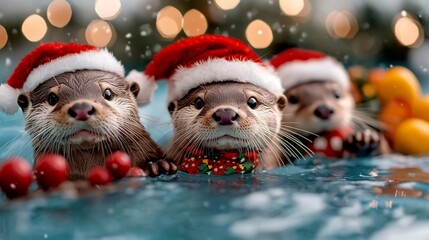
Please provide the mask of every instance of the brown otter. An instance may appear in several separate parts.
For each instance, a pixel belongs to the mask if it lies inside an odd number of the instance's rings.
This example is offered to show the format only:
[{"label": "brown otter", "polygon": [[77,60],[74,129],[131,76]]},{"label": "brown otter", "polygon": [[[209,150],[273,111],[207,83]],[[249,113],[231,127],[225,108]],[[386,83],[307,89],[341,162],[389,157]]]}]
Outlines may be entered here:
[{"label": "brown otter", "polygon": [[45,81],[38,86],[33,91],[22,93],[18,98],[18,103],[24,113],[26,121],[26,129],[30,136],[34,147],[35,161],[44,153],[57,153],[65,156],[70,166],[70,179],[73,180],[86,178],[89,170],[96,166],[104,166],[106,157],[113,152],[119,150],[129,154],[135,166],[140,166],[150,175],[154,176],[163,173],[171,174],[177,170],[174,165],[162,160],[163,153],[152,140],[140,122],[135,98],[139,92],[139,85],[135,83],[129,83],[122,77],[110,72],[97,70],[80,70],[73,72],[66,72]]},{"label": "brown otter", "polygon": [[180,164],[184,158],[187,147],[191,145],[191,151],[199,149],[220,150],[226,151],[231,150],[243,150],[248,151],[256,150],[261,152],[261,164],[263,169],[278,165],[279,156],[267,156],[263,154],[268,151],[277,152],[279,147],[277,139],[280,128],[282,111],[286,104],[286,97],[278,96],[266,90],[249,83],[223,82],[203,85],[193,89],[185,96],[179,100],[175,100],[170,103],[168,108],[171,115],[174,131],[172,140],[167,155],[167,159],[171,159],[175,164]]},{"label": "brown otter", "polygon": [[[281,111],[287,102],[280,81],[273,70],[266,65],[249,46],[238,40],[230,37],[206,34],[182,39],[167,46],[155,55],[144,71],[144,79],[157,80],[167,80],[168,101],[173,123],[173,138],[167,153],[167,159],[177,164],[180,163],[180,170],[190,173],[220,174],[250,173],[258,166],[260,157],[264,158],[263,165],[270,165],[264,150],[278,146],[276,141],[279,130],[281,119]],[[270,158],[270,162],[278,160]]]},{"label": "brown otter", "polygon": [[[292,87],[285,92],[285,95],[288,99],[289,104],[285,111],[282,123],[285,134],[290,128],[291,123],[297,129],[302,129],[300,138],[305,141],[304,138],[311,140],[315,140],[318,135],[322,136],[329,132],[341,129],[346,129],[346,131],[338,131],[338,137],[343,137],[343,143],[338,143],[333,150],[345,150],[339,152],[343,154],[335,156],[340,158],[349,157],[356,157],[371,156],[388,153],[389,149],[386,141],[382,134],[373,128],[378,126],[376,121],[356,110],[353,98],[351,92],[339,84],[333,81],[309,81]],[[317,150],[317,140],[314,144]],[[316,135],[309,133],[315,133]]]},{"label": "brown otter", "polygon": [[[282,123],[282,135],[285,144],[291,145],[294,150],[298,150],[294,157],[302,157],[313,152],[321,154],[327,157],[340,158],[358,156],[369,156],[387,152],[385,140],[373,127],[380,125],[375,121],[357,111],[352,96],[349,77],[346,70],[342,64],[334,58],[317,51],[295,48],[290,48],[281,52],[269,61],[276,71],[281,80],[285,95],[288,99],[289,104],[285,111]],[[298,146],[303,143],[308,143],[308,146]]]}]

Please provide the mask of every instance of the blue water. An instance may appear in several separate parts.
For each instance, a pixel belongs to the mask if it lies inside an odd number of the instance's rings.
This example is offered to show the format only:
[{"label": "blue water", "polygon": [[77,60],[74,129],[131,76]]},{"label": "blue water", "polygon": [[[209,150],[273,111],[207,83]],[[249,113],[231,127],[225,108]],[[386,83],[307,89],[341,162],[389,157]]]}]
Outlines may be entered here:
[{"label": "blue water", "polygon": [[[301,161],[296,166],[288,166],[270,171],[240,176],[211,176],[179,174],[175,179],[152,179],[148,178],[127,180],[117,184],[119,190],[108,193],[87,195],[79,198],[72,196],[56,196],[6,204],[4,198],[0,198],[0,239],[328,239],[429,239],[429,158],[413,158],[394,155],[380,158],[331,161],[318,159]],[[10,155],[18,155],[32,159],[31,145],[24,133],[22,114],[11,116],[0,115],[0,159]],[[152,105],[141,109],[142,119],[156,141],[165,144],[170,136],[169,116],[165,108],[166,98],[163,83]]]}]

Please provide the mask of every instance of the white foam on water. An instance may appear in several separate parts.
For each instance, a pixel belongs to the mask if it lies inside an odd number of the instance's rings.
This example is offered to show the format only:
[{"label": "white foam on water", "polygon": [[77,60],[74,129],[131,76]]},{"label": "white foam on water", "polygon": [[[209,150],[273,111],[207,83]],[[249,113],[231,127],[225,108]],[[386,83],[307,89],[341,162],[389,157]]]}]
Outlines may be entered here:
[{"label": "white foam on water", "polygon": [[[261,216],[253,217],[235,222],[232,225],[229,230],[235,236],[241,238],[251,238],[258,235],[282,232],[289,229],[305,225],[312,221],[314,215],[316,215],[326,208],[325,198],[321,195],[308,193],[298,193],[292,196],[295,206],[291,213],[284,213],[287,215],[276,217],[269,217]],[[272,204],[271,202],[266,200],[267,199],[256,194],[256,198],[262,202],[268,204]],[[247,198],[248,200],[252,198]]]},{"label": "white foam on water", "polygon": [[399,189],[400,188],[407,189],[415,189],[415,187],[417,183],[415,182],[405,182],[398,184]]},{"label": "white foam on water", "polygon": [[415,217],[406,216],[392,223],[388,224],[382,229],[375,233],[371,236],[370,240],[377,240],[381,239],[396,240],[402,240],[406,239],[413,240],[425,240],[429,239],[429,221],[419,221],[421,222],[415,221]]},{"label": "white foam on water", "polygon": [[362,218],[361,216],[363,211],[361,203],[356,202],[350,206],[344,207],[339,210],[339,215],[329,218],[326,222],[324,226],[319,229],[321,229],[319,233],[317,238],[322,240],[327,239],[325,240],[331,239],[335,236],[341,235],[346,236],[352,234],[358,234],[364,232],[365,228],[371,225],[372,220],[368,218]]},{"label": "white foam on water", "polygon": [[256,192],[249,194],[246,196],[233,201],[232,205],[235,207],[249,209],[249,210],[253,210],[257,209],[261,210],[265,209],[276,201],[276,199],[280,198],[281,197],[285,197],[285,193],[286,194],[284,190],[279,188],[274,188],[264,191]]}]

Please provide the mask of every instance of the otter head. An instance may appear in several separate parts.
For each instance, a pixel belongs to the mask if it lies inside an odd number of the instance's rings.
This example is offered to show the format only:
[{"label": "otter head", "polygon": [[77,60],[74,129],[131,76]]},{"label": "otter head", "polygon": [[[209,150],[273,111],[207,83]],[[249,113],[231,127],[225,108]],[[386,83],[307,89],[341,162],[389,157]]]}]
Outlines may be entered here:
[{"label": "otter head", "polygon": [[129,83],[123,78],[111,73],[97,70],[82,70],[80,71],[64,73],[49,79],[40,85],[33,91],[21,94],[18,99],[18,103],[24,113],[26,121],[26,128],[32,140],[36,153],[48,151],[69,151],[71,147],[82,150],[115,143],[120,144],[119,136],[124,135],[131,124],[137,124],[133,119],[139,120],[135,98],[139,91],[138,85]]},{"label": "otter head", "polygon": [[354,108],[354,102],[350,92],[339,84],[334,82],[322,81],[314,81],[307,83],[301,84],[289,89],[285,93],[289,104],[287,108],[285,108],[283,120],[283,125],[292,125],[304,130],[314,133],[319,133],[351,125]]},{"label": "otter head", "polygon": [[231,150],[242,149],[253,149],[261,150],[269,144],[279,131],[281,122],[281,113],[286,103],[286,98],[283,96],[277,96],[259,87],[247,83],[223,82],[221,83],[213,83],[198,87],[192,90],[184,97],[177,101],[172,101],[169,105],[169,111],[172,116],[173,126],[175,131],[173,136],[172,149],[180,149],[188,145],[203,149]]}]

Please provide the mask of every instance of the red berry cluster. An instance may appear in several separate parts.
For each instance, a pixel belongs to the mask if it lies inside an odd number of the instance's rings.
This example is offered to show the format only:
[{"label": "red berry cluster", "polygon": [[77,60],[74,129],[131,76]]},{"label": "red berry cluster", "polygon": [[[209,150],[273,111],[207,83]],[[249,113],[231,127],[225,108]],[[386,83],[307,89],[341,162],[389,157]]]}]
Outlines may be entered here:
[{"label": "red berry cluster", "polygon": [[[68,179],[69,175],[69,167],[67,161],[63,156],[56,154],[46,154],[39,159],[36,164],[33,171],[29,163],[24,159],[17,157],[13,157],[6,160],[0,165],[0,188],[6,196],[10,199],[26,196],[34,179],[36,180],[40,188],[46,191],[59,187],[62,183]],[[90,171],[88,180],[91,185],[106,185],[110,183],[114,180],[119,180],[125,177],[139,177],[144,176],[143,170],[137,167],[132,167],[132,163],[130,157],[123,152],[117,151],[112,154],[107,158],[106,167],[96,167]]]}]

